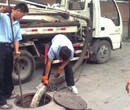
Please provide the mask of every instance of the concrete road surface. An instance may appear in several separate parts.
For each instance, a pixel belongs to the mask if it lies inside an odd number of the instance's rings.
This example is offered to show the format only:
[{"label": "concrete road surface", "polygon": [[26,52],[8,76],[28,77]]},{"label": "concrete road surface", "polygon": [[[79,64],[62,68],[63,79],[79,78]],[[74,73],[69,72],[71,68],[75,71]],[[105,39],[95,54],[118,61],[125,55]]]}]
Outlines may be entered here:
[{"label": "concrete road surface", "polygon": [[[83,64],[80,68],[78,72],[82,73],[81,74],[79,79],[76,83],[76,85],[79,91],[79,94],[77,94],[86,101],[87,105],[88,105],[86,110],[130,110],[130,95],[125,91],[125,87],[127,79],[130,77],[130,42],[124,42],[122,49],[114,51],[112,51],[111,59],[106,63],[104,64],[97,64],[91,63]],[[35,86],[40,82],[43,70],[41,67],[37,68],[31,81],[25,84],[22,84],[23,94],[27,92],[28,91],[33,91],[35,90]],[[18,93],[19,93],[19,86],[15,86],[15,87],[14,91]],[[11,100],[8,101],[11,102]],[[12,109],[15,110],[15,108]]]}]

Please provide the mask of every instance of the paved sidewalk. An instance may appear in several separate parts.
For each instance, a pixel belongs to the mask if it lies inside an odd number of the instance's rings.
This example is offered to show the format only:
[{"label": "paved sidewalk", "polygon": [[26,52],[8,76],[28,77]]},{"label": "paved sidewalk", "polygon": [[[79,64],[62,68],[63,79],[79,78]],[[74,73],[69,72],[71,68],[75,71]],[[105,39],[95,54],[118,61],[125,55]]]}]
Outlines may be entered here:
[{"label": "paved sidewalk", "polygon": [[[104,64],[90,64],[90,63],[82,65],[78,72],[81,72],[81,75],[79,79],[76,83],[76,87],[77,86],[79,90],[79,94],[78,95],[82,97],[87,103],[88,106],[86,110],[130,110],[130,95],[126,93],[125,88],[126,82],[127,80],[130,76],[130,42],[124,42],[122,49],[114,51],[112,51],[111,59],[106,63]],[[40,81],[43,69],[42,68],[38,68],[35,72],[32,80],[29,82],[25,84],[22,84],[23,93],[25,93],[28,91],[34,91],[35,87]],[[19,86],[15,86],[15,91],[19,93]],[[9,100],[9,103],[14,103],[13,100]],[[51,107],[54,108],[51,110],[57,110],[59,109],[55,109],[55,107]],[[15,106],[12,110],[16,110]],[[25,110],[27,110],[26,107]]]},{"label": "paved sidewalk", "polygon": [[81,76],[78,82],[77,81],[78,89],[79,87],[81,97],[88,103],[88,108],[90,108],[93,110],[130,110],[130,95],[127,94],[125,90],[125,87],[127,79],[130,77],[130,42],[124,42],[123,46],[121,50],[117,50],[113,52],[112,51],[112,55],[110,61],[104,64],[98,65],[100,64],[87,64],[84,68]]}]

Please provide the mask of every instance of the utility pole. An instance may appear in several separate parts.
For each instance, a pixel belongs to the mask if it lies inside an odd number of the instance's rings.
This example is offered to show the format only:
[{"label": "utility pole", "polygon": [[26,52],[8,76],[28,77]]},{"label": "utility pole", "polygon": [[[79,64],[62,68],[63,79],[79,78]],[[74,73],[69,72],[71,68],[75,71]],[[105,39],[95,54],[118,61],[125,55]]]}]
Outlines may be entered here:
[{"label": "utility pole", "polygon": [[130,39],[130,0],[129,1],[129,13],[128,26],[128,39]]}]

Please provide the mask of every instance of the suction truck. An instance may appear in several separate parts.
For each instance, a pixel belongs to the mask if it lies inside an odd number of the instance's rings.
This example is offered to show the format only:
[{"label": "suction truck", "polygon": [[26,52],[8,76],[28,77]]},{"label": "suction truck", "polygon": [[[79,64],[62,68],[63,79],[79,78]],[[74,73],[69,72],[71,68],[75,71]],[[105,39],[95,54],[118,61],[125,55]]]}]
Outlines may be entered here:
[{"label": "suction truck", "polygon": [[[53,37],[57,34],[61,33],[66,34],[73,44],[75,51],[74,58],[71,60],[74,62],[73,69],[75,78],[78,74],[76,71],[83,61],[85,59],[96,62],[100,64],[105,63],[110,59],[111,55],[111,51],[121,49],[122,45],[122,21],[121,14],[115,0],[50,0],[44,1],[41,3],[36,2],[38,1],[20,0],[28,4],[30,10],[29,14],[24,17],[20,21],[21,31],[23,39],[20,41],[20,45],[21,57],[19,61],[19,70],[21,77],[22,83],[28,82],[32,77],[35,69],[37,59],[40,59],[44,65],[47,61],[47,53]],[[13,76],[14,82],[18,84],[18,76],[14,66]],[[54,80],[57,84],[62,82],[64,79],[62,76]],[[53,64],[62,62],[59,60],[54,60]]]}]

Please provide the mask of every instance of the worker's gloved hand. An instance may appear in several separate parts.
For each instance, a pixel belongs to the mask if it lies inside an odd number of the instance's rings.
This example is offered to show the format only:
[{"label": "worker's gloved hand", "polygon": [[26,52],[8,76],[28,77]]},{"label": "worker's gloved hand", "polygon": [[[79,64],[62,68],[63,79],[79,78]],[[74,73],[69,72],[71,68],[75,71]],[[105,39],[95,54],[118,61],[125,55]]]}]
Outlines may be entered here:
[{"label": "worker's gloved hand", "polygon": [[56,78],[58,78],[62,72],[63,70],[63,68],[59,66],[57,70],[57,73],[53,76]]},{"label": "worker's gloved hand", "polygon": [[60,75],[61,74],[57,73],[54,75],[54,78],[58,78]]},{"label": "worker's gloved hand", "polygon": [[128,94],[130,91],[130,80],[129,78],[126,85],[126,90]]},{"label": "worker's gloved hand", "polygon": [[45,84],[43,85],[48,85],[49,83],[48,76],[42,76],[42,82]]},{"label": "worker's gloved hand", "polygon": [[57,70],[57,73],[60,73],[58,74],[62,73],[62,72],[64,68],[63,68],[59,66]]}]

